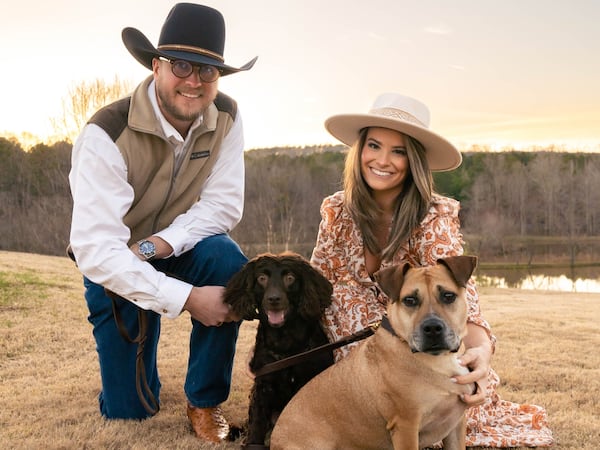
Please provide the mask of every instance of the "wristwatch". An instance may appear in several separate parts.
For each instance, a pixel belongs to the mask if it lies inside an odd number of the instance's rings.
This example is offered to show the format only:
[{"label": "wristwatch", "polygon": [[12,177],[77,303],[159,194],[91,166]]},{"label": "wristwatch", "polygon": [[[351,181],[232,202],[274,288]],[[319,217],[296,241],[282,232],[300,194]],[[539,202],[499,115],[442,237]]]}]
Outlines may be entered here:
[{"label": "wristwatch", "polygon": [[143,257],[145,261],[149,261],[153,259],[156,255],[156,249],[155,244],[148,240],[142,240],[138,242],[138,253]]}]

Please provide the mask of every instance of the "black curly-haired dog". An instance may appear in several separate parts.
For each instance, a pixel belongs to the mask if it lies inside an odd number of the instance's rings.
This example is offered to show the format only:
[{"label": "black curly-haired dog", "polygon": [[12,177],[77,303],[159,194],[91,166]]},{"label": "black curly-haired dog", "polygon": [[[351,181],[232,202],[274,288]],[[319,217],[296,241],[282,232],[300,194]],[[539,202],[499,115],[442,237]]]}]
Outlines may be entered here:
[{"label": "black curly-haired dog", "polygon": [[[259,319],[253,356],[250,362],[250,369],[255,373],[265,365],[328,343],[321,321],[324,310],[331,302],[332,287],[328,280],[312,267],[306,259],[296,253],[287,252],[276,255],[268,253],[259,255],[252,259],[231,279],[226,288],[224,299],[240,317],[246,320]],[[332,352],[325,352],[305,362],[256,377],[250,395],[247,432],[244,445],[264,445],[280,413],[295,393],[312,378],[333,363]]]}]

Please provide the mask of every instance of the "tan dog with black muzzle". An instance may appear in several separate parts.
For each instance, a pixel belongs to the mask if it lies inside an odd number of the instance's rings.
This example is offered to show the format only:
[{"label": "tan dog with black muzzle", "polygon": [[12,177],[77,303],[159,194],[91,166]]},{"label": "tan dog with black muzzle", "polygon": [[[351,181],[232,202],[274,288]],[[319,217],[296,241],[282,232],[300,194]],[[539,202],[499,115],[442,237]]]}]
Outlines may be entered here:
[{"label": "tan dog with black muzzle", "polygon": [[395,449],[418,450],[443,440],[444,450],[465,450],[465,403],[460,400],[459,395],[473,393],[476,387],[452,382],[450,377],[466,373],[467,369],[459,365],[457,359],[464,351],[462,340],[466,333],[467,311],[465,288],[478,260],[471,256],[457,256],[439,260],[436,266],[414,268],[406,264],[381,270],[374,275],[381,288],[390,298],[386,316],[377,332],[343,359],[313,379],[292,398],[278,419],[272,434],[270,446],[271,450]]}]

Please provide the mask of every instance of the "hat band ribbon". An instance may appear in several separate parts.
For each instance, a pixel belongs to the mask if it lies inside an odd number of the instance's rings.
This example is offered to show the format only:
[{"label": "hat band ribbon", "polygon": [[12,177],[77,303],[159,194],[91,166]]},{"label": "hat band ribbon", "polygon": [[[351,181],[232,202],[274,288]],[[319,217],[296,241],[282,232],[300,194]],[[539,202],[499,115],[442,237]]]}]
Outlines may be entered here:
[{"label": "hat band ribbon", "polygon": [[426,125],[418,119],[412,115],[404,111],[392,108],[380,108],[378,109],[372,109],[369,113],[376,115],[393,118],[409,122],[414,123],[422,127],[427,128],[427,125]]},{"label": "hat band ribbon", "polygon": [[220,55],[216,53],[202,48],[190,46],[182,45],[161,45],[156,48],[162,51],[184,51],[198,54],[211,57],[216,59],[220,61],[220,62],[224,62],[224,58]]}]

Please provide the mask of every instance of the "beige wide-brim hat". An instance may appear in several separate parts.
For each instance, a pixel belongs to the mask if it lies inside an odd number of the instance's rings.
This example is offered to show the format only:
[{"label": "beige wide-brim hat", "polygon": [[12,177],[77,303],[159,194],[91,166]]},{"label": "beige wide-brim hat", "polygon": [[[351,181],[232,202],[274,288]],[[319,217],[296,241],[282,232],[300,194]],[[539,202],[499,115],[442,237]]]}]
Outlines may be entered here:
[{"label": "beige wide-brim hat", "polygon": [[325,126],[329,133],[346,145],[351,146],[358,140],[361,130],[368,127],[378,127],[392,129],[412,137],[420,142],[424,146],[429,167],[433,171],[448,171],[456,168],[462,163],[462,155],[448,140],[429,130],[430,114],[426,105],[413,98],[394,93],[386,93],[379,96],[375,101],[370,111],[365,114],[341,114],[332,116],[325,121]]}]

